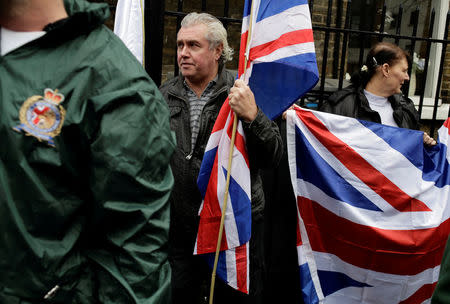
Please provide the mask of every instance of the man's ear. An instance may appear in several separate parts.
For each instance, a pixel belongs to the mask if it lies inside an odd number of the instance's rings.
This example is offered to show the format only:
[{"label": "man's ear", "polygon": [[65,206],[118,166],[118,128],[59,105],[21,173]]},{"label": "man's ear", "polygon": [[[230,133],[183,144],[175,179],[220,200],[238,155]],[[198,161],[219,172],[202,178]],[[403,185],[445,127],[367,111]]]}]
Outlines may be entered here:
[{"label": "man's ear", "polygon": [[216,61],[218,61],[220,58],[222,54],[223,50],[223,46],[222,44],[218,46],[217,46],[215,50],[214,56]]},{"label": "man's ear", "polygon": [[384,77],[388,77],[389,75],[389,65],[388,63],[384,63],[381,67]]}]

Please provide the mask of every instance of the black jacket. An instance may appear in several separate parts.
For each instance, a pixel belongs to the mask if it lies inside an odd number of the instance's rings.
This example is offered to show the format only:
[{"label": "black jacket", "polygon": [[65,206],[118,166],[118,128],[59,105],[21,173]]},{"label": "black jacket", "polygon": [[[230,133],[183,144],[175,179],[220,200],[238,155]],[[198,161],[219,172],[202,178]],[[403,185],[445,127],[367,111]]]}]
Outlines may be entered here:
[{"label": "black jacket", "polygon": [[[171,197],[171,217],[170,240],[171,250],[180,250],[188,254],[192,254],[198,227],[198,212],[202,199],[196,183],[205,148],[214,124],[223,103],[227,97],[230,89],[234,83],[234,76],[225,69],[220,69],[218,78],[214,88],[214,93],[210,101],[205,106],[200,117],[200,128],[196,144],[191,154],[191,135],[189,105],[186,96],[183,96],[184,89],[183,84],[184,78],[179,75],[162,85],[160,89],[170,108],[170,119],[171,129],[175,132],[177,141],[177,148],[171,160],[171,164],[175,180],[175,184]],[[283,150],[281,138],[277,125],[271,121],[258,109],[257,118],[251,123],[243,123],[250,163],[251,173],[251,188],[252,220],[261,219],[264,206],[264,196],[259,169],[276,167],[281,157]]]},{"label": "black jacket", "polygon": [[[381,119],[379,113],[371,109],[361,86],[357,88],[350,86],[331,95],[327,101],[323,103],[319,110],[325,112],[359,119],[379,123],[381,123]],[[389,97],[388,99],[392,106],[393,110],[393,116],[395,121],[399,127],[411,129],[419,129],[419,116],[414,106],[413,102],[402,94],[396,94]]]}]

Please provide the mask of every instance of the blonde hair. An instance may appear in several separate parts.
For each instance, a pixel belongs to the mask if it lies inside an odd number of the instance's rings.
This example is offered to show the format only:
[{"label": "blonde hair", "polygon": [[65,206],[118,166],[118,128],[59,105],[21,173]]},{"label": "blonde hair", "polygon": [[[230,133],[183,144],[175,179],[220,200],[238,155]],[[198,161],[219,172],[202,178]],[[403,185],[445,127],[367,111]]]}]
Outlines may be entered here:
[{"label": "blonde hair", "polygon": [[231,60],[234,52],[232,48],[229,45],[227,39],[227,32],[224,27],[220,20],[213,16],[207,13],[198,13],[194,12],[190,13],[184,17],[181,23],[181,27],[187,27],[200,24],[204,24],[207,28],[207,31],[205,37],[209,42],[210,49],[212,50],[221,45],[223,46],[222,54],[219,60],[219,64],[223,64]]}]

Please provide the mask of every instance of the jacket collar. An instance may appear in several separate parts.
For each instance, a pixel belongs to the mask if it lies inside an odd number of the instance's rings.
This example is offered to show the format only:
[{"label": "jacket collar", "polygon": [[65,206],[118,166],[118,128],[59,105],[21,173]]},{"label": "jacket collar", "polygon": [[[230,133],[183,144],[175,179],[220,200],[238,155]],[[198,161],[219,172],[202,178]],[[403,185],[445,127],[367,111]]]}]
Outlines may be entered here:
[{"label": "jacket collar", "polygon": [[[401,104],[402,94],[395,94],[388,97],[388,100],[391,104],[393,110],[395,111],[400,108],[401,108]],[[360,87],[356,90],[359,96],[359,100],[361,101],[361,106],[365,108],[368,111],[374,111],[372,110],[371,110],[367,99],[364,93],[364,88]]]},{"label": "jacket collar", "polygon": [[[227,72],[223,65],[222,64],[219,68],[217,80],[213,88],[214,92],[213,95],[216,95],[223,87],[227,86]],[[169,89],[169,93],[178,97],[182,98],[180,92],[183,92],[184,88],[184,84],[185,78],[180,74],[179,76],[174,79],[174,83],[170,87]]]},{"label": "jacket collar", "polygon": [[362,109],[366,112],[375,112],[375,111],[371,109],[368,101],[367,98],[364,93],[364,88],[360,86],[360,87],[357,88],[358,100],[360,101],[360,105]]}]

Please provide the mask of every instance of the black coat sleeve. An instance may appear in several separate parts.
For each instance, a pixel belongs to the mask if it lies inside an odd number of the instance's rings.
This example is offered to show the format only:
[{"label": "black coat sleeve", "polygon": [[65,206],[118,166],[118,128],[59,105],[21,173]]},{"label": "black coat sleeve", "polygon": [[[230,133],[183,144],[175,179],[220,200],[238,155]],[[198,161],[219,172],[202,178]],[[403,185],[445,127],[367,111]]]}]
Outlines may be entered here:
[{"label": "black coat sleeve", "polygon": [[255,165],[259,168],[272,168],[277,166],[282,156],[283,148],[281,136],[277,125],[272,121],[258,108],[258,113],[255,119],[250,123],[243,122],[243,127],[246,137],[246,143],[251,165]]}]

